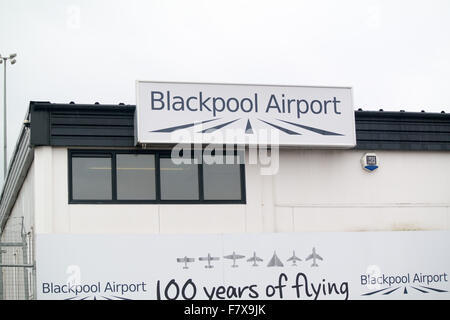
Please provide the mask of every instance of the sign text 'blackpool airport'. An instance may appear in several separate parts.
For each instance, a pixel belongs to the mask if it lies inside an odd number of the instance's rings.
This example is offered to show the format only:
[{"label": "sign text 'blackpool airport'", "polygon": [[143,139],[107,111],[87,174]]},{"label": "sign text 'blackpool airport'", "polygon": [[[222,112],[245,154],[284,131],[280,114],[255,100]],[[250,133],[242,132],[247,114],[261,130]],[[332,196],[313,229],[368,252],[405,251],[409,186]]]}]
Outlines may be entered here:
[{"label": "sign text 'blackpool airport'", "polygon": [[206,143],[229,144],[274,144],[290,146],[353,147],[355,143],[355,134],[354,113],[352,99],[352,89],[347,87],[278,86],[257,85],[181,83],[137,81],[136,143]]}]

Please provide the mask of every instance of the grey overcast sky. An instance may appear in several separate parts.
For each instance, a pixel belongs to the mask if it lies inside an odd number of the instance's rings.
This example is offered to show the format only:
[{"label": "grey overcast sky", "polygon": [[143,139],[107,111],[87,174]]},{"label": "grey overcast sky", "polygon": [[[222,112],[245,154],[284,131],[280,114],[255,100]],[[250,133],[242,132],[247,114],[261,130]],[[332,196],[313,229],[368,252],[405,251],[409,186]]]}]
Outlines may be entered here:
[{"label": "grey overcast sky", "polygon": [[439,112],[443,110],[450,113],[450,0],[394,1],[359,0],[269,1],[209,1],[67,0],[0,0],[0,54],[18,53],[17,64],[8,66],[8,146],[11,154],[30,100],[87,103],[135,103],[135,80],[242,83],[353,86],[355,108]]}]

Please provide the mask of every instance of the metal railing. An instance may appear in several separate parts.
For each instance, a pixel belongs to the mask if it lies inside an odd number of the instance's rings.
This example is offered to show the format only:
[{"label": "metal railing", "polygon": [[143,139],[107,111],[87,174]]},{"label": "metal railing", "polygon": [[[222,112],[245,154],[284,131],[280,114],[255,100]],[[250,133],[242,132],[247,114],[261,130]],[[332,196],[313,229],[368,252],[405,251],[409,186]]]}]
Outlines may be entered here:
[{"label": "metal railing", "polygon": [[25,232],[23,217],[19,217],[20,223],[11,222],[2,232],[0,244],[0,300],[24,300],[35,299],[35,266],[33,254],[33,235],[32,230]]}]

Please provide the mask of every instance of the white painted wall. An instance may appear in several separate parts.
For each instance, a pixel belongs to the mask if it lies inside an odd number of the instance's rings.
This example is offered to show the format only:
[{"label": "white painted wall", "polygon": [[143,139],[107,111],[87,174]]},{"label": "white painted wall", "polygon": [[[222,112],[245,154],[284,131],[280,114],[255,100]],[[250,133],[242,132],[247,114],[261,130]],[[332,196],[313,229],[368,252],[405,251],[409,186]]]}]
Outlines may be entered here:
[{"label": "white painted wall", "polygon": [[353,150],[285,150],[280,158],[280,173],[275,177],[276,231],[363,231],[394,230],[430,230],[450,229],[450,173],[446,168],[450,163],[450,152],[415,152],[383,151],[376,152],[380,161],[380,168],[371,173],[361,169],[360,159],[365,152]]},{"label": "white painted wall", "polygon": [[94,205],[68,204],[67,148],[37,147],[35,151],[35,210],[36,232],[41,233],[223,233],[260,232],[321,231],[428,230],[450,230],[450,173],[448,166],[450,159],[450,152],[414,152],[384,151],[376,152],[380,160],[380,169],[370,174],[361,168],[360,159],[365,152],[353,150],[280,150],[280,171],[275,176],[261,176],[259,165],[246,165],[247,205]]}]

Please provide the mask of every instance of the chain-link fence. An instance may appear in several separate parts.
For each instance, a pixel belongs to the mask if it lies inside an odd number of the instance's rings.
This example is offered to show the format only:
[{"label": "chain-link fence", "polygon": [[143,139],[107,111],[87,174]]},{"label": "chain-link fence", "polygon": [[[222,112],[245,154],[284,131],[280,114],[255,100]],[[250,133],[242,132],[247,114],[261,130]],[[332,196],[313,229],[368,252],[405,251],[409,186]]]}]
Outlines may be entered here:
[{"label": "chain-link fence", "polygon": [[27,232],[24,227],[23,218],[10,218],[6,227],[3,231],[0,238],[0,300],[4,299],[12,300],[35,299],[35,275],[33,247],[33,235],[32,230]]}]

